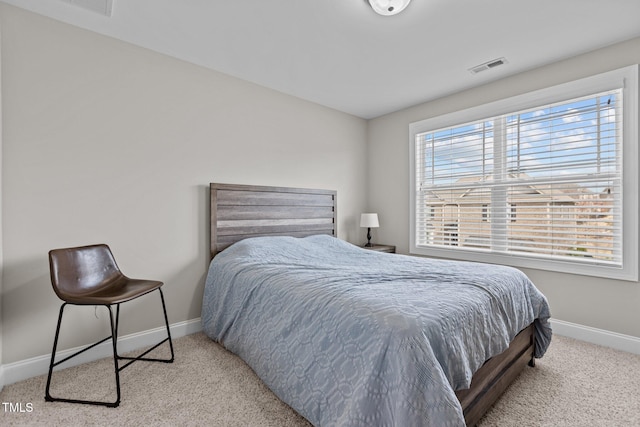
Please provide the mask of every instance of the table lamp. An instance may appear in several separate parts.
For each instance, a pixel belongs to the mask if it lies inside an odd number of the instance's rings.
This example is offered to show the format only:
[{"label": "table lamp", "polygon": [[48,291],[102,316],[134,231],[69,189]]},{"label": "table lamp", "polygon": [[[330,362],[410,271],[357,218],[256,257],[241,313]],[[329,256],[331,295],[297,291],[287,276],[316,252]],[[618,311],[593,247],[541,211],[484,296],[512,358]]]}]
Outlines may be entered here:
[{"label": "table lamp", "polygon": [[379,226],[378,216],[377,213],[362,213],[360,221],[360,227],[367,227],[367,237],[368,241],[365,247],[369,247],[373,246],[371,243],[371,228],[378,228]]}]

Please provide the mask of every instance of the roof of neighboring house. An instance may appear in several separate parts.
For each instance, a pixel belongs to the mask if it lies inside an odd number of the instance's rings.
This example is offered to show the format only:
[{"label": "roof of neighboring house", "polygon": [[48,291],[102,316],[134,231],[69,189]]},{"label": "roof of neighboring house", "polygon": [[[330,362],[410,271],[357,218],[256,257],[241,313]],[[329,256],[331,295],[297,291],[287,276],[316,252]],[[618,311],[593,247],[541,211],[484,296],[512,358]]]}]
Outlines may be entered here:
[{"label": "roof of neighboring house", "polygon": [[[547,203],[551,202],[572,204],[579,201],[581,195],[592,194],[591,190],[574,183],[566,183],[561,187],[546,183],[526,183],[533,178],[525,173],[516,174],[512,173],[508,176],[514,183],[510,191],[510,200],[515,203]],[[445,203],[458,204],[490,202],[490,186],[484,185],[493,182],[493,175],[460,178],[456,182],[456,189],[435,189],[429,191],[435,198]],[[459,184],[469,183],[469,188],[460,188]],[[605,189],[604,193],[609,194]],[[518,185],[518,181],[523,182]]]}]

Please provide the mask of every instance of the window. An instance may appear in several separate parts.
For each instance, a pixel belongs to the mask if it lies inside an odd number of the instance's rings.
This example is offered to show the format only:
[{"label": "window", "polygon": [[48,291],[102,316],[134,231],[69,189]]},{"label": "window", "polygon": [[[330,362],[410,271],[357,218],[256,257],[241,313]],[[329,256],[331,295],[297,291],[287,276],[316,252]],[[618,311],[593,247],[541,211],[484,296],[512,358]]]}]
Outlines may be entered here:
[{"label": "window", "polygon": [[489,262],[637,281],[638,227],[638,122],[638,67],[634,66],[471,109],[411,124],[411,253]]}]

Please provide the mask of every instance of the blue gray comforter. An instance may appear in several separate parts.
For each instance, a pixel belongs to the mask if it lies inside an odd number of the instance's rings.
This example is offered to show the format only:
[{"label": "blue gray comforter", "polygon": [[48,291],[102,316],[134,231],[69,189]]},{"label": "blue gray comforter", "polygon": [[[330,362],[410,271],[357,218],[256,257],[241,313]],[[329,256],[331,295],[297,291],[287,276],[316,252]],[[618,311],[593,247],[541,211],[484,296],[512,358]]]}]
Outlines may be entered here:
[{"label": "blue gray comforter", "polygon": [[316,426],[464,426],[464,418],[454,390],[468,388],[473,374],[487,359],[504,351],[518,332],[535,320],[536,334],[536,357],[542,357],[550,342],[549,309],[546,299],[520,270],[501,266],[394,255],[365,250],[330,236],[314,236],[305,238],[277,237],[247,239],[237,243],[216,256],[210,265],[204,292],[202,320],[205,333],[245,360],[274,393]]}]

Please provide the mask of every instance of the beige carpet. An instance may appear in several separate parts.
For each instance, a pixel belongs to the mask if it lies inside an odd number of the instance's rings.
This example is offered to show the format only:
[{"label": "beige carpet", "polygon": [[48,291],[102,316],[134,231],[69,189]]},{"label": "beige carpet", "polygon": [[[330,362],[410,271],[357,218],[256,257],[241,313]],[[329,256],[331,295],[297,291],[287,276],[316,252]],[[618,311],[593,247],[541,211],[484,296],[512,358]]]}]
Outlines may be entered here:
[{"label": "beige carpet", "polygon": [[[189,426],[310,426],[307,422],[271,393],[242,361],[210,340],[202,332],[175,340],[176,361],[173,365],[136,362],[121,373],[122,403],[117,409],[44,401],[45,375],[5,387],[0,394],[0,402],[32,404],[33,411],[19,413],[7,412],[0,406],[0,426]],[[554,335],[552,344],[546,356],[538,361],[535,369],[527,368],[481,422],[481,426],[640,426],[640,356],[630,354]],[[104,399],[113,397],[112,361],[104,360],[63,370],[54,375],[53,395],[72,395],[78,398]],[[156,350],[156,354],[163,355],[166,351]]]}]

